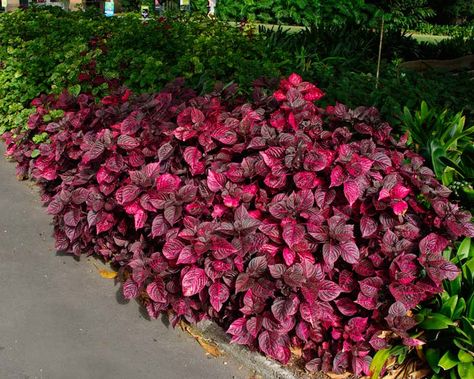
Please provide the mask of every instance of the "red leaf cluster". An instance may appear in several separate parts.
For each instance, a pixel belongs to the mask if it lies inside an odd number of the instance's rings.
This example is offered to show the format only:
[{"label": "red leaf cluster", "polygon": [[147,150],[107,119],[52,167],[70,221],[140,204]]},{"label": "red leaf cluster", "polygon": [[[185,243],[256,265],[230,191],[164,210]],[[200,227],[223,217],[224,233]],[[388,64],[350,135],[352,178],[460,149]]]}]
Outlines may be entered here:
[{"label": "red leaf cluster", "polygon": [[[37,98],[37,112],[30,119],[28,132],[17,136],[7,133],[8,154],[18,162],[18,175],[33,177],[43,189],[43,199],[54,219],[57,248],[75,254],[96,254],[121,266],[125,298],[141,298],[151,317],[172,309],[174,325],[181,317],[193,323],[208,317],[226,327],[234,343],[258,347],[262,352],[286,364],[290,357],[290,346],[300,346],[308,369],[366,374],[374,351],[385,347],[395,335],[409,345],[418,344],[407,332],[416,324],[407,311],[442,290],[442,280],[455,278],[459,270],[441,256],[444,248],[457,237],[474,235],[471,215],[448,200],[449,191],[437,181],[420,156],[406,149],[403,140],[394,139],[374,108],[348,109],[340,104],[322,109],[314,104],[324,93],[295,74],[284,80],[274,96],[264,96],[265,88],[257,88],[253,103],[236,104],[217,93],[199,97],[178,82],[151,96],[134,96],[127,92],[109,96],[99,104],[89,95]],[[45,123],[42,118],[51,109],[64,109],[65,115],[59,122]],[[48,133],[50,142],[34,146],[30,134]],[[32,158],[33,149],[39,149],[39,157]]]}]

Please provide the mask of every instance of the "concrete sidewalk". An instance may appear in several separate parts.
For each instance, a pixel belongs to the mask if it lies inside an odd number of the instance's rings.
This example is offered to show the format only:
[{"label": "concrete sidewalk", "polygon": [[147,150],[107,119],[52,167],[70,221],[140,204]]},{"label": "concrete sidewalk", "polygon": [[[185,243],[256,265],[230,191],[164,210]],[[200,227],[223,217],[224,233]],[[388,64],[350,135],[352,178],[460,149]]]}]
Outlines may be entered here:
[{"label": "concrete sidewalk", "polygon": [[83,258],[79,263],[69,256],[56,256],[52,234],[51,218],[42,207],[37,192],[29,182],[18,182],[15,177],[14,165],[3,158],[4,147],[2,142],[0,149],[0,254],[0,379],[182,379],[246,379],[251,373],[223,357],[215,359],[208,358],[195,340],[180,330],[169,328],[160,320],[148,321],[140,314],[137,303],[120,304],[115,296],[120,286],[114,287],[113,281],[101,278],[89,260]]}]

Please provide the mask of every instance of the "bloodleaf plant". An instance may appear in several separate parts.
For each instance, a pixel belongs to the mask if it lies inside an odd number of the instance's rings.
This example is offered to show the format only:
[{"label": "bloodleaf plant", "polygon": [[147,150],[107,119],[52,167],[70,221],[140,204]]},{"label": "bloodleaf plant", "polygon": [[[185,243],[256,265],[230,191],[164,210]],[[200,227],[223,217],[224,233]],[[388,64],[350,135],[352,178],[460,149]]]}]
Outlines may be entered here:
[{"label": "bloodleaf plant", "polygon": [[[398,342],[411,346],[424,342],[409,335],[416,323],[409,310],[442,291],[441,281],[455,279],[459,270],[443,258],[441,251],[459,237],[474,235],[471,215],[449,201],[449,190],[440,184],[420,156],[405,147],[406,138],[396,138],[374,108],[349,109],[340,103],[323,109],[314,103],[324,95],[320,89],[293,73],[273,95],[259,86],[252,103],[244,103],[217,92],[198,97],[179,80],[156,94],[136,96],[124,89],[98,102],[90,95],[43,96],[33,102],[37,109],[24,133],[6,133],[7,155],[18,161],[18,176],[34,178],[42,190],[42,198],[54,218],[56,248],[76,255],[92,253],[118,266],[126,299],[138,298],[153,318],[170,311],[174,326],[181,318],[193,323],[209,318],[225,328],[235,343],[250,346],[285,364],[291,359],[291,347],[300,347],[307,370],[350,371],[357,376],[369,374],[370,359],[376,351]],[[65,117],[55,122],[46,122],[44,117],[51,109],[62,109]],[[47,141],[36,145],[30,136],[46,133]]]}]

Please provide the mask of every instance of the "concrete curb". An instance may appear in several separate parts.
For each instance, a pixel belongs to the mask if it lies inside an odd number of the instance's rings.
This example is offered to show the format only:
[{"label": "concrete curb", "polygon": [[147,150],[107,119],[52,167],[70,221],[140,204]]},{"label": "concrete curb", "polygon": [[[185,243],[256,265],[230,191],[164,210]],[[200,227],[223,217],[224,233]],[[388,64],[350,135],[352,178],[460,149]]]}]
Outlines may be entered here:
[{"label": "concrete curb", "polygon": [[257,352],[249,350],[247,347],[235,344],[231,344],[229,336],[216,324],[210,321],[203,321],[192,327],[204,335],[203,336],[212,340],[222,352],[226,353],[230,358],[245,366],[247,368],[254,371],[265,379],[325,379],[328,377],[322,373],[310,374],[296,371],[282,365],[264,356]]}]

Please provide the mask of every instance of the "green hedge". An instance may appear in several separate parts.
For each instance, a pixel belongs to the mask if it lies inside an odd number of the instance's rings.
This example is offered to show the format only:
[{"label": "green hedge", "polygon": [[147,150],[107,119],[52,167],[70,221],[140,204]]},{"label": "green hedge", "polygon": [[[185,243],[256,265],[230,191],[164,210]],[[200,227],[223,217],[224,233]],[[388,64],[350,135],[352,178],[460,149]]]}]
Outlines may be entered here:
[{"label": "green hedge", "polygon": [[309,28],[300,32],[241,30],[228,24],[196,15],[170,15],[164,20],[151,20],[145,24],[136,13],[108,19],[96,13],[66,12],[56,9],[33,9],[0,15],[0,132],[24,124],[29,112],[30,101],[42,93],[60,93],[65,87],[73,91],[93,91],[97,95],[106,95],[107,86],[91,86],[79,81],[79,73],[86,67],[94,65],[98,75],[119,79],[136,92],[157,91],[166,83],[178,77],[184,77],[188,84],[199,91],[211,91],[216,82],[239,84],[241,94],[248,95],[253,81],[262,76],[276,78],[298,71],[305,79],[317,82],[327,93],[327,99],[343,101],[351,106],[372,105],[380,107],[385,118],[396,124],[404,106],[414,109],[425,99],[432,107],[457,111],[464,110],[470,120],[474,119],[474,95],[470,88],[470,74],[446,75],[442,73],[404,74],[398,72],[396,65],[399,60],[422,57],[457,56],[472,50],[472,40],[455,39],[435,45],[421,44],[408,37],[392,32],[386,33],[380,87],[375,89],[375,75],[378,40],[377,31],[345,25]]}]

